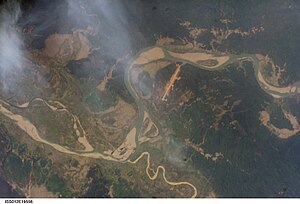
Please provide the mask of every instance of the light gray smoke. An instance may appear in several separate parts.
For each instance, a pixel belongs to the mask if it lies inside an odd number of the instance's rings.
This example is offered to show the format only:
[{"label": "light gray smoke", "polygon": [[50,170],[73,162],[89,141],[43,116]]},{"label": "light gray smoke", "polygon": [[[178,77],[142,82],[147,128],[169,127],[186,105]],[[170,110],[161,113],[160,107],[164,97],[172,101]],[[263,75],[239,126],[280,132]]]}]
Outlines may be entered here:
[{"label": "light gray smoke", "polygon": [[17,31],[16,24],[17,21],[20,16],[21,12],[19,4],[15,1],[8,1],[0,10],[0,81],[1,85],[5,91],[6,90],[13,86],[13,76],[17,73],[22,69],[22,53],[21,49],[22,41],[20,36]]},{"label": "light gray smoke", "polygon": [[[138,28],[136,26],[132,21],[132,17],[124,7],[123,1],[100,0],[94,1],[83,1],[67,0],[68,6],[68,19],[75,24],[86,25],[82,27],[88,25],[92,27],[98,37],[98,46],[102,49],[100,50],[105,50],[105,55],[115,59],[119,58],[125,54],[132,50],[132,41],[139,37],[141,35]],[[132,33],[134,33],[134,38]]]}]

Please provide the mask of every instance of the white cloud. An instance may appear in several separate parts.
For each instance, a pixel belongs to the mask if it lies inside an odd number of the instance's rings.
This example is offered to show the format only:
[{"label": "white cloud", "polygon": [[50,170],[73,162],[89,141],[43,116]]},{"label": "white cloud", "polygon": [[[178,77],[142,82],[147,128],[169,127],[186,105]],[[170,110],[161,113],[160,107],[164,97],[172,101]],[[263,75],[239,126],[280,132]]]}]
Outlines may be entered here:
[{"label": "white cloud", "polygon": [[13,85],[13,75],[22,69],[22,53],[21,49],[22,41],[20,36],[16,29],[16,23],[21,13],[19,4],[13,1],[9,1],[1,8],[0,13],[0,73],[1,85],[6,89]]}]

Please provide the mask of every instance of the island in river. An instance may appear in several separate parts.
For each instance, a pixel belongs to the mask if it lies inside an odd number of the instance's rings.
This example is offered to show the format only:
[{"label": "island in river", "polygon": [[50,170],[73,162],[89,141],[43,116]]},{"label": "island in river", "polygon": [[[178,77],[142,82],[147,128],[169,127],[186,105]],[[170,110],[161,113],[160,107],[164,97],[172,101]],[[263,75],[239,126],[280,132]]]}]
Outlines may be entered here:
[{"label": "island in river", "polygon": [[[47,3],[49,9],[38,2],[3,5],[2,13],[10,22],[3,21],[4,28],[1,37],[6,40],[3,47],[11,48],[15,61],[5,54],[0,55],[2,79],[0,86],[0,118],[3,146],[0,159],[0,176],[18,195],[28,197],[241,197],[298,197],[299,164],[297,160],[300,128],[298,107],[299,103],[300,83],[297,70],[293,69],[293,61],[281,62],[294,56],[280,58],[276,49],[272,50],[266,44],[263,50],[261,41],[274,32],[266,21],[254,18],[255,25],[230,15],[226,9],[234,10],[233,5],[202,2],[185,2],[182,12],[175,9],[183,2],[150,2],[137,1],[127,4],[117,1],[111,4],[91,2],[71,1]],[[131,18],[140,15],[134,6],[140,6],[145,14],[140,22]],[[50,23],[45,17],[37,18],[40,12],[45,12],[57,19]],[[107,9],[118,12],[122,17],[122,21],[116,16],[106,13]],[[219,14],[210,14],[210,6],[221,8]],[[23,18],[15,19],[17,12],[20,8],[23,12]],[[150,17],[163,19],[153,24]],[[256,9],[263,16],[265,12]],[[296,32],[291,32],[291,40]],[[167,16],[170,9],[174,12]],[[285,47],[280,41],[279,46]]]}]

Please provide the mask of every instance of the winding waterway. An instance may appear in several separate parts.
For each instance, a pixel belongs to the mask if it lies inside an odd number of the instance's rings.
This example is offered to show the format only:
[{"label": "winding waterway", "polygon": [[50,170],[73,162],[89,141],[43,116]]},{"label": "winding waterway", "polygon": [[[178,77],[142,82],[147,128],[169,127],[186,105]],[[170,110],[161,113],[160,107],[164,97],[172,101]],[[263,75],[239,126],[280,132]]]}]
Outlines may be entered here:
[{"label": "winding waterway", "polygon": [[[204,69],[210,71],[225,69],[227,65],[237,61],[252,61],[256,78],[261,88],[268,94],[269,94],[275,98],[282,98],[291,96],[300,93],[300,81],[287,87],[276,87],[271,85],[266,82],[261,72],[260,61],[256,55],[250,54],[235,55],[213,54],[202,51],[190,53],[178,53],[168,50],[168,48],[156,46],[144,49],[135,56],[125,71],[124,80],[128,90],[134,99],[138,107],[138,116],[133,127],[129,132],[124,142],[113,154],[108,151],[102,152],[95,151],[92,147],[87,148],[91,151],[78,151],[72,150],[64,146],[50,142],[42,138],[38,130],[29,120],[22,116],[12,112],[8,107],[26,108],[30,107],[32,101],[41,101],[49,108],[54,111],[68,111],[65,105],[61,104],[59,101],[52,101],[50,106],[49,101],[40,98],[36,98],[29,102],[18,106],[14,105],[2,100],[0,106],[0,112],[5,116],[15,122],[15,124],[34,140],[48,145],[60,152],[67,154],[98,159],[103,159],[116,162],[135,164],[140,160],[146,156],[147,158],[147,165],[145,169],[146,173],[150,180],[155,180],[160,172],[160,168],[162,170],[163,178],[166,183],[173,186],[184,185],[190,186],[192,191],[191,197],[197,197],[197,189],[192,183],[184,181],[169,181],[166,177],[166,171],[164,167],[160,165],[152,176],[149,172],[150,166],[150,152],[144,152],[134,160],[130,160],[137,148],[142,148],[138,143],[138,138],[140,137],[145,113],[146,111],[149,117],[157,128],[160,134],[163,132],[159,121],[150,110],[148,110],[143,103],[138,93],[134,87],[131,79],[131,75],[134,67],[141,66],[160,60],[166,60],[172,62],[180,62],[190,64],[200,69]],[[207,60],[209,59],[217,60],[218,64],[210,67],[202,65],[198,62],[202,60]],[[73,118],[76,118],[77,123],[81,128],[81,124],[77,116],[73,114]],[[122,154],[118,153],[122,150],[127,150]]]}]

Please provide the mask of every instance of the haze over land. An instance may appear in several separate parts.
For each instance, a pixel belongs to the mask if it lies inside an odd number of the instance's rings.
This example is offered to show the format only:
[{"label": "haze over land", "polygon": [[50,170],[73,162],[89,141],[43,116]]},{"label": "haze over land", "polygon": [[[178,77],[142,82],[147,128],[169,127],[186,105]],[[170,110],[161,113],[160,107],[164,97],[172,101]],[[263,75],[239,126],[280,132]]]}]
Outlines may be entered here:
[{"label": "haze over land", "polygon": [[110,0],[92,1],[53,1],[37,0],[33,1],[11,1],[2,3],[0,17],[0,138],[0,170],[1,184],[11,196],[40,197],[299,197],[299,116],[299,103],[300,83],[297,54],[299,42],[298,33],[300,26],[295,17],[299,15],[298,2],[269,2],[177,1]]}]

